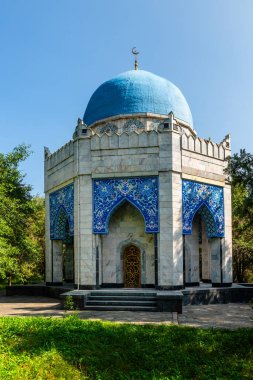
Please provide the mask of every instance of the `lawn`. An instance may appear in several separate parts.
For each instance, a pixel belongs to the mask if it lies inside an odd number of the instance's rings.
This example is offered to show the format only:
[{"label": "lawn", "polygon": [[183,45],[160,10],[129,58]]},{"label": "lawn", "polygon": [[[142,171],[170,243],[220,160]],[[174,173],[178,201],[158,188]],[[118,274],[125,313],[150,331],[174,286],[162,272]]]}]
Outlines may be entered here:
[{"label": "lawn", "polygon": [[191,328],[172,325],[145,325],[123,324],[107,322],[83,321],[74,315],[65,318],[13,317],[0,317],[0,379],[32,379],[40,380],[67,379],[76,380],[80,379],[115,380],[132,379],[169,380],[198,379],[215,380],[227,379],[232,380],[253,379],[253,329],[240,329],[235,331]]}]

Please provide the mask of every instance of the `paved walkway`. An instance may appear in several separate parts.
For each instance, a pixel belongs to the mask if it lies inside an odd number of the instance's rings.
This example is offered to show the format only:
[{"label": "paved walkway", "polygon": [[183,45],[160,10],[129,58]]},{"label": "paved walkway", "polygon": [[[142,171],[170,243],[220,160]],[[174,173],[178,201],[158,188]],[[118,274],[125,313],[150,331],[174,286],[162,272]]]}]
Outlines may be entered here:
[{"label": "paved walkway", "polygon": [[[199,327],[227,328],[232,329],[243,327],[253,327],[253,309],[247,304],[231,303],[226,304],[183,306],[183,315],[178,315],[178,321],[176,313],[168,313],[152,312],[146,313],[142,312],[110,311],[79,311],[79,318],[91,320],[101,320],[122,322],[143,323],[159,323],[166,324],[174,322],[178,324]],[[60,308],[60,303],[56,300],[51,298],[41,297],[16,296],[8,297],[0,295],[0,316],[48,316],[62,317],[67,314]]]}]

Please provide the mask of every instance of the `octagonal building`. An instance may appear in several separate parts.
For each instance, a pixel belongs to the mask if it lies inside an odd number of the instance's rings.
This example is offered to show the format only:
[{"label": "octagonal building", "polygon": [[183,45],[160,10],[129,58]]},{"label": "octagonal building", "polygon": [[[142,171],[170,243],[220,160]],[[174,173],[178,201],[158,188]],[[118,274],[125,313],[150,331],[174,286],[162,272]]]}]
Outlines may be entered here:
[{"label": "octagonal building", "polygon": [[232,282],[231,190],[225,171],[226,159],[230,154],[230,139],[227,135],[221,143],[198,137],[193,127],[192,115],[187,102],[180,90],[168,80],[143,70],[131,70],[101,84],[91,97],[84,114],[83,119],[79,119],[72,139],[53,154],[45,147],[46,240],[46,281],[48,285],[59,285],[65,282],[73,283],[80,289],[119,288],[155,288],[161,290],[174,290],[207,282],[215,286],[229,286]]}]

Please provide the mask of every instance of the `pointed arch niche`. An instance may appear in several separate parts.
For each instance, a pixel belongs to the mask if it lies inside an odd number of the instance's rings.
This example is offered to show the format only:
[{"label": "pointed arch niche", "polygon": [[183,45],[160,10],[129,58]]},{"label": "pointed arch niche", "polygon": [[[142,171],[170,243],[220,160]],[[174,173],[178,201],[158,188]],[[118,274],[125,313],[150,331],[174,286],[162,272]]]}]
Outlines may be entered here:
[{"label": "pointed arch niche", "polygon": [[145,233],[155,233],[159,232],[159,220],[158,197],[158,177],[138,177],[134,178],[97,179],[93,181],[93,233],[98,234],[108,234],[108,224],[113,210],[120,206],[122,202],[126,200],[138,209],[144,218],[145,224]]},{"label": "pointed arch niche", "polygon": [[184,242],[184,276],[186,285],[199,285],[199,281],[208,282],[221,282],[222,275],[221,262],[221,240],[224,236],[224,206],[223,189],[222,187],[186,180],[182,180],[182,215]]},{"label": "pointed arch niche", "polygon": [[74,190],[73,183],[55,192],[51,193],[49,197],[50,211],[50,237],[52,241],[52,247],[51,251],[52,255],[52,282],[60,285],[63,281],[68,282],[74,282],[74,246],[73,242],[74,228],[74,217],[73,213],[74,207]]},{"label": "pointed arch niche", "polygon": [[54,240],[70,241],[71,240],[70,231],[70,226],[67,214],[64,208],[65,207],[60,206],[54,221],[54,229],[53,227],[54,235]]},{"label": "pointed arch niche", "polygon": [[145,287],[154,287],[155,279],[154,254],[154,235],[145,233],[145,223],[143,215],[136,206],[127,200],[124,200],[115,208],[113,210],[108,221],[108,233],[100,235],[102,251],[101,252],[101,271],[102,277],[101,282],[103,287],[121,287],[125,286],[124,274],[125,274],[124,252],[127,247],[134,246],[140,255],[139,260],[140,258],[140,282],[138,286]]},{"label": "pointed arch niche", "polygon": [[71,184],[60,189],[54,192],[50,193],[49,197],[50,211],[50,237],[52,240],[57,238],[55,235],[56,231],[55,227],[60,213],[65,212],[67,219],[69,223],[69,232],[70,236],[74,236],[74,186],[72,182]]}]

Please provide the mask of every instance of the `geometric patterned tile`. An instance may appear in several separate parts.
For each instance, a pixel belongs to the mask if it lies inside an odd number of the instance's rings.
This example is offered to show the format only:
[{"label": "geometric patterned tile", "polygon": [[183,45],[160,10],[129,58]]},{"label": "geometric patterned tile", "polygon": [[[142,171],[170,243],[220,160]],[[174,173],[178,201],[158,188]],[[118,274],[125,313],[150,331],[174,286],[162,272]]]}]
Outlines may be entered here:
[{"label": "geometric patterned tile", "polygon": [[133,178],[98,179],[93,180],[93,233],[100,234],[108,234],[108,224],[113,211],[126,200],[135,206],[141,213],[145,222],[145,233],[154,233],[159,232],[159,202],[158,177],[135,177]]},{"label": "geometric patterned tile", "polygon": [[207,229],[208,237],[224,237],[224,203],[223,188],[218,186],[210,185],[193,181],[186,180],[182,180],[182,208],[183,230],[183,234],[192,234],[192,222],[195,215],[198,211],[204,219]]},{"label": "geometric patterned tile", "polygon": [[66,186],[54,192],[49,194],[50,210],[50,239],[57,239],[65,232],[65,239],[66,237],[67,230],[66,223],[66,219],[69,231],[69,236],[74,236],[74,185],[73,183]]}]

